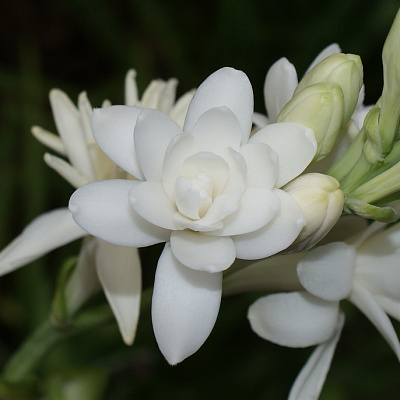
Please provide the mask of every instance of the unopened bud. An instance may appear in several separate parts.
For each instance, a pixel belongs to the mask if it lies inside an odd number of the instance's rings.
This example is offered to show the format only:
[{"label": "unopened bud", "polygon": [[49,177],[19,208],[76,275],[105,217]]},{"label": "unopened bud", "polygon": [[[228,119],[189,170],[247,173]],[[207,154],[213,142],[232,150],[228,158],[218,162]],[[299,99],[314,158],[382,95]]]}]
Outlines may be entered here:
[{"label": "unopened bud", "polygon": [[311,247],[320,241],[331,229],[337,222],[343,211],[344,197],[343,193],[340,189],[339,182],[334,178],[327,175],[316,173],[311,173],[299,176],[282,188],[291,195],[299,205],[306,221],[306,224],[293,244],[289,248],[290,251],[296,251],[305,250]]},{"label": "unopened bud", "polygon": [[309,86],[319,83],[329,83],[339,85],[342,90],[344,99],[344,113],[342,126],[346,125],[353,113],[356,106],[363,80],[363,69],[360,57],[358,55],[338,53],[340,54],[334,54],[324,59],[320,62],[307,73],[300,82],[295,91],[295,95]]},{"label": "unopened bud", "polygon": [[316,84],[308,87],[295,95],[286,105],[278,116],[278,122],[295,122],[300,123],[309,128],[313,129],[318,146],[316,154],[313,161],[317,161],[323,158],[330,152],[334,145],[338,134],[342,126],[344,105],[342,91],[339,85],[325,83],[327,84]]}]

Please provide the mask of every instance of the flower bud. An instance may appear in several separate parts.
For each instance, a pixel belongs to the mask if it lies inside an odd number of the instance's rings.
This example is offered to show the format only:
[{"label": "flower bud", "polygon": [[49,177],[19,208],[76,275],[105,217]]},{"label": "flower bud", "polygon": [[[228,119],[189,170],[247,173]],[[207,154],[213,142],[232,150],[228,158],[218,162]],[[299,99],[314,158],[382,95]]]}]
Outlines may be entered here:
[{"label": "flower bud", "polygon": [[360,57],[358,55],[338,53],[340,54],[334,54],[324,59],[320,62],[306,74],[300,82],[295,91],[295,95],[309,86],[319,83],[329,83],[339,85],[342,90],[344,99],[344,112],[342,126],[346,125],[353,113],[357,104],[358,99],[363,80],[363,69]]},{"label": "flower bud", "polygon": [[286,185],[283,189],[292,196],[299,205],[306,221],[306,224],[293,244],[289,248],[290,251],[296,251],[305,250],[311,247],[320,241],[331,229],[336,223],[341,215],[343,210],[344,198],[343,192],[339,189],[339,182],[334,178],[327,175],[316,173],[309,173],[296,178]]},{"label": "flower bud", "polygon": [[286,105],[278,116],[278,122],[295,122],[300,123],[309,128],[313,129],[318,146],[316,154],[313,161],[317,161],[325,157],[334,146],[337,136],[341,128],[343,119],[343,94],[339,85],[325,83],[327,84],[316,84],[308,87],[295,95]]}]

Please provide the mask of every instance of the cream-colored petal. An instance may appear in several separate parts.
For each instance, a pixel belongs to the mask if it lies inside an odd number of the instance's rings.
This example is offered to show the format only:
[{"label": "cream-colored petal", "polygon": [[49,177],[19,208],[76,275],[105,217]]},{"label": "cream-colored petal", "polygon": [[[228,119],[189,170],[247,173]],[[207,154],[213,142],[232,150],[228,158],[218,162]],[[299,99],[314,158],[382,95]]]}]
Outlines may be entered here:
[{"label": "cream-colored petal", "polygon": [[131,345],[134,341],[140,310],[141,288],[141,265],[139,255],[137,248],[132,248],[116,246],[103,241],[99,239],[96,254],[96,262],[97,272],[105,294],[116,318],[121,333],[124,341],[127,345]]},{"label": "cream-colored petal", "polygon": [[67,156],[67,153],[63,142],[60,137],[38,126],[34,126],[30,129],[35,138],[41,143],[60,154],[60,155]]}]

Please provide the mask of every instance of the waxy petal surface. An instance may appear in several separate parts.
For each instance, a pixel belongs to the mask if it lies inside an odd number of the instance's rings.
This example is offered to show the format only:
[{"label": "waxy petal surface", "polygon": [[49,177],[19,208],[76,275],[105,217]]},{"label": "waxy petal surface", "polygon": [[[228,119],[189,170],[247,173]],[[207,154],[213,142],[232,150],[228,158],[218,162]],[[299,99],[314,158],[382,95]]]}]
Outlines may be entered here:
[{"label": "waxy petal surface", "polygon": [[197,351],[208,337],[215,323],[220,306],[222,282],[222,273],[212,273],[193,270],[182,265],[172,254],[169,243],[167,243],[159,260],[156,273],[152,303],[152,317],[154,333],[161,352],[171,365],[177,364]]},{"label": "waxy petal surface", "polygon": [[115,316],[124,341],[127,345],[131,345],[134,341],[140,310],[141,286],[141,267],[139,255],[137,248],[132,248],[116,246],[98,239],[98,248],[96,254],[96,263],[98,275],[105,294]]},{"label": "waxy petal surface", "polygon": [[260,298],[249,307],[248,316],[253,331],[263,338],[279,345],[290,347],[306,347],[322,343],[331,338],[334,333],[339,313],[339,307],[338,303],[332,302],[327,302],[311,295],[306,292],[293,292],[289,293],[279,293]]},{"label": "waxy petal surface", "polygon": [[236,254],[234,243],[230,237],[220,237],[210,236],[187,230],[182,231],[176,231],[171,234],[170,244],[172,252],[179,262],[192,269],[200,271],[206,271],[211,273],[220,272],[230,267],[235,260]]},{"label": "waxy petal surface", "polygon": [[123,169],[138,179],[143,180],[144,177],[139,164],[134,147],[134,130],[137,118],[142,109],[134,106],[112,106],[93,110],[92,125],[93,134],[98,145],[108,157]]},{"label": "waxy petal surface", "polygon": [[242,143],[246,143],[250,133],[252,121],[253,107],[253,93],[250,81],[247,76],[243,72],[228,67],[224,67],[211,74],[198,88],[189,106],[184,126],[184,132],[191,132],[196,123],[202,114],[211,109],[217,107],[226,107],[231,110],[238,120],[242,133]]},{"label": "waxy petal surface", "polygon": [[84,229],[91,234],[113,244],[130,247],[141,247],[150,245],[168,240],[170,231],[164,229],[154,225],[145,220],[134,211],[129,202],[128,195],[131,189],[140,184],[142,182],[130,180],[117,180],[111,180],[99,181],[90,183],[80,188],[71,196],[69,208],[73,215],[74,220]]},{"label": "waxy petal surface", "polygon": [[0,275],[3,275],[31,262],[51,251],[75,240],[88,235],[85,231],[76,224],[67,208],[61,208],[43,214],[34,219],[31,223],[27,225],[20,235],[13,240],[10,244],[1,251],[0,256]]}]

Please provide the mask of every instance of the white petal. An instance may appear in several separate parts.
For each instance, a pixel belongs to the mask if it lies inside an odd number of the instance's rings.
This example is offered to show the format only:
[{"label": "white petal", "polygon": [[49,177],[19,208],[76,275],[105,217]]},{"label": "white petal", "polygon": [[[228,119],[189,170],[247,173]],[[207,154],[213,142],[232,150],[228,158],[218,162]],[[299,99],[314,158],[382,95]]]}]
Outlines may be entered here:
[{"label": "white petal", "polygon": [[342,242],[336,242],[323,246],[319,247],[312,251],[307,253],[305,257],[298,263],[297,272],[300,281],[304,288],[310,293],[325,300],[332,301],[338,301],[347,298],[352,290],[353,272],[355,264],[356,254],[356,249]]},{"label": "white petal", "polygon": [[143,174],[140,168],[134,148],[134,130],[138,115],[143,109],[131,106],[112,106],[104,108],[95,109],[93,113],[92,124],[92,128],[95,139],[97,143],[104,153],[123,169],[138,179],[144,179]]},{"label": "white petal", "polygon": [[184,133],[175,136],[167,148],[162,169],[162,180],[165,191],[173,202],[175,199],[175,183],[181,171],[183,161],[187,158],[197,153],[198,149],[195,139],[191,134]]},{"label": "white petal", "polygon": [[76,224],[67,208],[61,208],[43,214],[36,218],[29,224],[25,228],[21,234],[11,242],[8,246],[4,248],[0,254],[0,275],[3,275],[31,262],[49,252],[70,242],[71,242],[88,234]]},{"label": "white petal", "polygon": [[125,104],[128,106],[136,106],[139,100],[138,95],[138,90],[136,80],[136,70],[132,69],[130,69],[127,73],[125,79]]},{"label": "white petal", "polygon": [[279,175],[276,183],[276,187],[280,187],[287,183],[304,171],[315,155],[317,148],[314,132],[310,129],[298,123],[286,122],[280,123],[272,124],[265,127],[260,130],[250,138],[249,143],[261,142],[269,145],[279,158]]},{"label": "white petal", "polygon": [[379,304],[374,298],[372,294],[367,291],[363,286],[356,281],[353,282],[353,291],[349,299],[354,304],[358,307],[375,326],[382,335],[384,337],[395,353],[398,359],[400,360],[400,344],[397,335],[389,318]]},{"label": "white petal", "polygon": [[313,61],[310,65],[306,72],[306,73],[310,70],[320,62],[327,57],[331,55],[336,54],[341,52],[341,49],[337,43],[333,43],[322,50]]},{"label": "white petal", "polygon": [[84,175],[81,171],[75,168],[70,164],[66,161],[60,157],[54,156],[48,153],[45,153],[44,160],[48,166],[54,170],[75,188],[82,186],[90,182],[90,179]]},{"label": "white petal", "polygon": [[120,246],[135,247],[140,247],[162,242],[168,240],[170,233],[171,232],[153,225],[141,217],[134,211],[129,202],[128,195],[129,191],[142,182],[129,180],[104,180],[90,183],[80,188],[71,196],[69,208],[73,215],[74,220],[84,229],[93,235],[98,237],[106,241]]},{"label": "white petal", "polygon": [[271,189],[274,187],[279,173],[278,158],[277,154],[268,145],[261,143],[250,143],[241,147],[240,152],[246,162],[247,168],[247,186],[254,187],[261,187]]},{"label": "white petal", "polygon": [[162,166],[163,164],[166,150],[173,137],[182,132],[177,124],[166,115],[156,110],[148,109],[142,111],[138,117],[134,132],[134,143],[138,160],[143,174],[147,181],[161,181]]},{"label": "white petal", "polygon": [[275,192],[264,188],[260,188],[248,187],[241,196],[238,210],[234,213],[223,219],[223,228],[213,233],[213,234],[223,236],[238,235],[245,234],[259,230],[271,221],[280,208],[280,201]]},{"label": "white petal", "polygon": [[259,128],[262,128],[270,123],[268,117],[260,113],[254,112],[253,114],[253,118],[252,120],[254,125]]},{"label": "white petal", "polygon": [[330,367],[333,356],[340,336],[344,321],[344,314],[340,312],[335,334],[326,342],[320,345],[315,349],[297,377],[290,391],[288,400],[301,400],[318,399]]},{"label": "white petal", "polygon": [[197,351],[208,337],[215,323],[219,310],[221,295],[222,273],[212,273],[192,270],[182,265],[173,255],[167,242],[158,264],[155,279],[152,306],[152,317],[154,333],[161,352],[171,365],[177,364]]},{"label": "white petal", "polygon": [[67,156],[66,150],[63,142],[60,137],[38,126],[34,126],[30,129],[35,138],[41,143],[60,154],[60,155]]},{"label": "white petal", "polygon": [[[375,226],[378,230],[382,229],[382,231],[377,234],[369,235],[368,239],[363,242],[359,247],[359,253],[368,258],[372,256],[378,257],[396,252],[397,252],[400,247],[400,225],[395,224],[387,229],[384,229],[386,225],[379,223],[372,223],[371,226],[372,230]],[[374,233],[374,229],[373,231],[370,233]]]},{"label": "white petal", "polygon": [[168,196],[167,196],[161,183],[151,182],[142,182],[134,187],[129,193],[129,200],[134,210],[143,218],[152,224],[163,228],[172,230],[179,229],[184,229],[175,223],[173,217],[177,210],[175,204],[171,202]]},{"label": "white petal", "polygon": [[92,236],[86,236],[83,240],[78,259],[72,273],[69,277],[65,289],[65,293],[66,305],[69,315],[73,315],[83,304],[95,294],[101,290],[101,286],[98,277],[95,264],[95,252],[97,248],[98,239]]},{"label": "white petal", "polygon": [[98,275],[105,294],[116,318],[121,333],[124,341],[127,345],[131,345],[134,341],[140,310],[141,284],[141,267],[139,255],[137,248],[131,248],[116,246],[99,240],[98,247],[96,254],[96,263]]},{"label": "white petal", "polygon": [[235,247],[230,237],[218,237],[205,235],[197,232],[186,230],[184,231],[176,231],[171,234],[170,244],[172,252],[179,262],[192,269],[200,271],[206,271],[211,273],[220,272],[230,267],[234,261],[236,256]]},{"label": "white petal", "polygon": [[53,89],[50,93],[50,101],[57,129],[63,142],[71,164],[87,176],[93,181],[95,178],[95,174],[93,170],[87,148],[84,126],[82,124],[81,117],[78,110],[65,93],[57,89]]},{"label": "white petal", "polygon": [[[254,291],[268,290],[271,291],[294,291],[303,290],[297,276],[296,269],[297,263],[305,253],[290,253],[292,254],[279,255],[256,262],[224,278],[223,284],[223,291],[224,295],[229,295]],[[235,268],[238,263],[239,265],[244,261],[237,260],[228,272]]]},{"label": "white petal", "polygon": [[262,228],[254,232],[242,235],[233,236],[237,253],[237,258],[248,259],[258,259],[267,257],[277,253],[288,247],[296,238],[305,224],[304,218],[298,205],[290,195],[283,191],[275,189],[273,192],[280,198],[280,209],[275,215],[271,221]]},{"label": "white petal", "polygon": [[200,116],[198,120],[195,124],[191,132],[196,139],[196,141],[201,151],[209,151],[219,155],[225,148],[230,147],[238,152],[242,138],[242,130],[236,117],[228,107],[220,107],[210,109]]},{"label": "white petal", "polygon": [[374,296],[379,305],[385,310],[385,312],[388,314],[399,321],[400,321],[400,300],[394,300],[385,296],[377,295]]},{"label": "white petal", "polygon": [[267,73],[264,85],[264,99],[270,124],[277,121],[277,116],[286,104],[292,97],[298,83],[297,73],[295,67],[285,58],[281,58],[271,66]]},{"label": "white petal", "polygon": [[184,126],[184,132],[191,132],[194,126],[201,115],[212,108],[219,107],[228,107],[234,114],[238,120],[242,131],[242,143],[246,143],[250,133],[252,121],[253,107],[253,93],[250,81],[246,75],[242,72],[228,67],[220,69],[209,76],[198,88],[189,106]]},{"label": "white petal", "polygon": [[331,338],[334,333],[339,313],[339,303],[335,302],[327,302],[311,295],[305,292],[292,292],[290,293],[280,293],[267,296],[261,298],[251,305],[248,312],[248,317],[253,331],[263,338],[279,345],[290,347],[306,347],[322,343]]},{"label": "white petal", "polygon": [[178,125],[179,126],[183,129],[183,127],[187,112],[189,105],[194,95],[195,91],[196,90],[192,90],[188,92],[187,92],[178,99],[172,109],[170,110],[169,115]]}]

